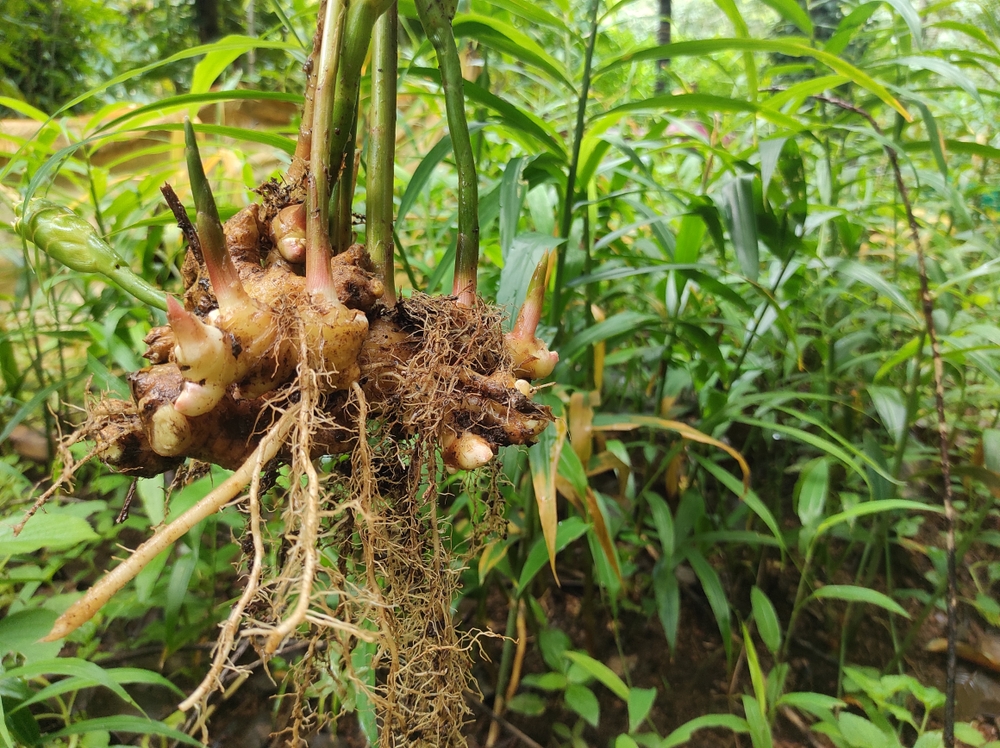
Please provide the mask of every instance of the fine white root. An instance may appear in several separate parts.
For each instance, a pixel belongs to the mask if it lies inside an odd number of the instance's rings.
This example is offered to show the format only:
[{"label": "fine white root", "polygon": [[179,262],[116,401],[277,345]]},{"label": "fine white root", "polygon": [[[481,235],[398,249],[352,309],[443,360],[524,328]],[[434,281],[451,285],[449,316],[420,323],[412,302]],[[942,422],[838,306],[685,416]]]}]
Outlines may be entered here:
[{"label": "fine white root", "polygon": [[175,520],[163,527],[141,545],[124,561],[103,577],[81,598],[57,619],[51,631],[41,641],[53,641],[67,636],[89,620],[120,590],[155,558],[200,522],[215,513],[238,496],[249,485],[253,472],[258,464],[265,464],[276,456],[297,418],[301,405],[295,404],[290,407],[270,430],[247,460],[224,482]]},{"label": "fine white root", "polygon": [[234,645],[236,632],[242,620],[244,610],[258,592],[264,559],[264,548],[261,533],[260,490],[260,478],[263,465],[262,454],[258,451],[256,457],[249,494],[250,533],[253,541],[254,553],[251,570],[243,593],[223,625],[216,645],[212,666],[195,691],[178,706],[182,712],[199,705],[204,706],[210,691],[216,687],[221,687],[220,676],[228,661]]},{"label": "fine white root", "polygon": [[[316,372],[307,368],[299,376],[304,385],[301,389],[301,408],[295,443],[293,474],[301,470],[307,478],[307,489],[304,497],[305,505],[293,555],[297,551],[302,559],[302,570],[297,601],[294,609],[278,626],[268,632],[264,648],[265,655],[270,655],[277,651],[282,642],[306,620],[312,597],[312,589],[317,566],[317,543],[319,527],[320,488],[318,475],[311,459],[311,434],[318,390]],[[248,630],[246,636],[263,632]]]}]

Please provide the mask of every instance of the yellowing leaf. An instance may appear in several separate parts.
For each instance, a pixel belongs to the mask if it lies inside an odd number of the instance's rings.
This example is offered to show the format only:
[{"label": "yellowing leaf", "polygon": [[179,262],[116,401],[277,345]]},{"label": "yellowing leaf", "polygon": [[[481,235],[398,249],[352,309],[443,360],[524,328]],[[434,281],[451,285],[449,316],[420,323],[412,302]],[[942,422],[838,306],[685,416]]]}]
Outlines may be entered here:
[{"label": "yellowing leaf", "polygon": [[529,448],[529,463],[542,532],[554,578],[559,584],[555,566],[556,546],[556,534],[558,522],[557,511],[556,479],[561,451],[567,432],[566,418],[559,417],[552,426],[543,433],[536,444]]},{"label": "yellowing leaf", "polygon": [[742,470],[744,494],[749,489],[751,472],[748,464],[743,456],[736,450],[730,446],[705,434],[683,422],[651,416],[622,414],[619,421],[595,426],[595,430],[612,431],[623,431],[632,430],[643,426],[673,431],[686,439],[716,447],[724,451],[736,460]]}]

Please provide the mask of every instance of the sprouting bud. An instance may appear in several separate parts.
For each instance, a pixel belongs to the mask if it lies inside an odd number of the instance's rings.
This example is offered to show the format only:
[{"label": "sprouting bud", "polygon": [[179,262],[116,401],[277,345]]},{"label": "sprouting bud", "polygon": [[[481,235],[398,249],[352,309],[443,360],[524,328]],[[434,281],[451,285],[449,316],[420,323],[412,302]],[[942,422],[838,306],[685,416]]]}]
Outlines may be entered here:
[{"label": "sprouting bud", "polygon": [[237,271],[227,248],[225,236],[212,191],[202,165],[193,127],[189,119],[184,118],[186,155],[189,178],[195,202],[197,231],[210,281],[221,308],[231,308],[247,303],[249,298],[244,290]]},{"label": "sprouting bud", "polygon": [[226,344],[224,333],[218,328],[204,323],[195,315],[187,311],[172,297],[168,297],[167,317],[175,338],[174,357],[186,380],[182,391],[175,404],[176,410],[186,416],[196,416],[209,412],[223,398],[227,386],[233,379],[235,362],[231,346]]},{"label": "sprouting bud", "polygon": [[442,437],[443,455],[442,455],[445,466],[451,470],[474,470],[487,464],[495,456],[492,447],[483,437],[467,431],[457,436],[450,430],[446,429]]},{"label": "sprouting bud", "polygon": [[278,213],[272,221],[271,228],[276,248],[284,259],[293,263],[305,263],[306,251],[306,213],[304,204],[288,205]]},{"label": "sprouting bud", "polygon": [[70,210],[44,199],[35,198],[20,207],[20,217],[14,226],[17,232],[55,260],[78,272],[100,274],[141,301],[159,309],[166,309],[165,295],[132,272],[125,260],[101,238],[90,224]]},{"label": "sprouting bud", "polygon": [[514,384],[514,388],[526,397],[530,397],[534,394],[535,390],[527,380],[523,379],[517,379]]},{"label": "sprouting bud", "polygon": [[546,267],[548,261],[547,256],[542,258],[535,270],[529,283],[527,294],[512,331],[505,336],[506,343],[513,359],[515,376],[529,380],[545,378],[551,374],[559,359],[558,353],[549,350],[545,343],[536,337],[537,326],[540,320],[544,299]]}]

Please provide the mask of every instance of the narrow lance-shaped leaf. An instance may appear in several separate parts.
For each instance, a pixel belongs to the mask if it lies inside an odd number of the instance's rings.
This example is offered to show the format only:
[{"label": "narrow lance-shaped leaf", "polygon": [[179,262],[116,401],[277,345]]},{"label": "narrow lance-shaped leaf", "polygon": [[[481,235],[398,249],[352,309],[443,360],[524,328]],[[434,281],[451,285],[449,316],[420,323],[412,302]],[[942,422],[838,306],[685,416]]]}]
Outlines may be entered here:
[{"label": "narrow lance-shaped leaf", "polygon": [[537,443],[529,448],[529,463],[540,523],[553,575],[558,585],[558,578],[555,567],[556,545],[556,537],[558,522],[556,498],[556,480],[562,447],[565,441],[567,426],[564,418],[558,418],[553,426],[543,432]]},{"label": "narrow lance-shaped leaf", "polygon": [[912,121],[912,116],[885,86],[863,71],[837,56],[811,46],[806,40],[786,40],[737,38],[687,41],[651,47],[623,54],[594,73],[595,77],[627,64],[640,61],[703,55],[721,51],[756,51],[782,54],[795,57],[811,57],[870,92],[897,111],[908,121]]},{"label": "narrow lance-shaped leaf", "polygon": [[759,253],[753,190],[753,177],[749,175],[741,175],[727,184],[722,190],[730,223],[729,229],[734,248],[743,274],[752,281],[756,282],[759,276]]}]

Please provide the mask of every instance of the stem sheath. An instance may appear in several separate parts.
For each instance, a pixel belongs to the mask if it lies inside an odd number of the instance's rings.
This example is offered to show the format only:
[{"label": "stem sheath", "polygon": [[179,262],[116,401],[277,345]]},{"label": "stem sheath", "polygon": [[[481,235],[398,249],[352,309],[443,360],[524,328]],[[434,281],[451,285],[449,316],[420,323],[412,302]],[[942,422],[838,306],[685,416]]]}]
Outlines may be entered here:
[{"label": "stem sheath", "polygon": [[366,199],[367,211],[366,222],[367,246],[385,287],[384,303],[393,307],[396,300],[394,282],[393,194],[396,121],[397,53],[397,5],[394,1],[375,25],[373,47],[372,96],[370,125]]},{"label": "stem sheath", "polygon": [[312,294],[327,295],[331,288],[331,273],[330,269],[331,243],[329,221],[329,199],[331,186],[330,161],[331,127],[331,113],[333,109],[345,19],[344,0],[329,0],[324,8],[323,29],[316,81],[309,173],[307,185],[306,266],[306,290]]},{"label": "stem sheath", "polygon": [[455,4],[446,0],[415,0],[419,18],[437,54],[453,150],[458,170],[458,197],[459,203],[458,234],[453,292],[458,298],[459,304],[472,305],[476,296],[479,247],[478,203],[478,180],[474,154],[465,111],[464,86],[460,60],[452,28]]}]

